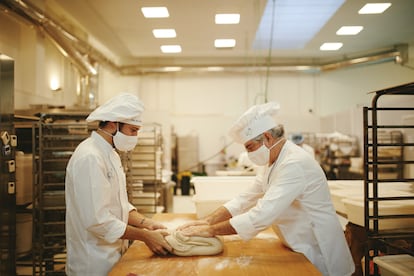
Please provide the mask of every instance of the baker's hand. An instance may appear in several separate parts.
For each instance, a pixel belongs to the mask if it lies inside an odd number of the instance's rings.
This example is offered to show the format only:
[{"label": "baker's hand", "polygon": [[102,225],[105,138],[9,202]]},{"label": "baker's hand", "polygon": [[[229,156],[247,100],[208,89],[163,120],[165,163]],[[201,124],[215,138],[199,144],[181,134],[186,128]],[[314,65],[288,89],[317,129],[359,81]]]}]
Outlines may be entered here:
[{"label": "baker's hand", "polygon": [[151,219],[147,218],[146,217],[142,224],[142,228],[143,227],[150,230],[164,229],[168,229],[164,225]]},{"label": "baker's hand", "polygon": [[207,221],[203,220],[196,220],[194,221],[193,221],[186,223],[182,225],[177,228],[178,231],[181,231],[192,226],[209,225]]},{"label": "baker's hand", "polygon": [[165,239],[164,236],[170,235],[168,231],[160,230],[156,230],[158,231],[147,231],[147,235],[146,236],[143,240],[150,250],[156,254],[161,255],[166,255],[173,250],[172,248]]},{"label": "baker's hand", "polygon": [[199,225],[189,226],[180,230],[183,235],[188,236],[192,236],[209,237],[213,237],[215,236],[213,228],[210,225],[206,224],[200,225],[202,224]]}]

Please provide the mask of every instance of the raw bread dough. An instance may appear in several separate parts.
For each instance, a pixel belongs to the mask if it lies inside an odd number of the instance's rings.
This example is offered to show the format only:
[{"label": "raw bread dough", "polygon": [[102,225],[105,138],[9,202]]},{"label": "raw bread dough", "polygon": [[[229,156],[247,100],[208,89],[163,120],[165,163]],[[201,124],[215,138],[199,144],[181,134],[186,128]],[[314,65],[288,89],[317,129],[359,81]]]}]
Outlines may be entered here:
[{"label": "raw bread dough", "polygon": [[180,256],[186,256],[209,255],[214,255],[219,253],[223,251],[223,247],[222,242],[219,238],[215,237],[208,237],[210,238],[195,236],[187,236],[183,235],[180,231],[174,231],[169,235],[164,237],[173,249],[173,254]]}]

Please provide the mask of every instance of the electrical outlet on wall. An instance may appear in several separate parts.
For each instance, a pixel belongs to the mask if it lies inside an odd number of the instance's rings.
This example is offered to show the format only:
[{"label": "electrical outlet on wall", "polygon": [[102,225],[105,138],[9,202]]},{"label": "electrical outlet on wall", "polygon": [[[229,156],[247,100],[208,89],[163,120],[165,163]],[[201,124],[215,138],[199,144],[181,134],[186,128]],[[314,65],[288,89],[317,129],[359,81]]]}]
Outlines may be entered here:
[{"label": "electrical outlet on wall", "polygon": [[8,182],[8,194],[14,194],[15,192],[15,182]]},{"label": "electrical outlet on wall", "polygon": [[10,137],[7,131],[3,131],[0,133],[0,137],[3,143],[3,145],[8,145],[10,141]]}]

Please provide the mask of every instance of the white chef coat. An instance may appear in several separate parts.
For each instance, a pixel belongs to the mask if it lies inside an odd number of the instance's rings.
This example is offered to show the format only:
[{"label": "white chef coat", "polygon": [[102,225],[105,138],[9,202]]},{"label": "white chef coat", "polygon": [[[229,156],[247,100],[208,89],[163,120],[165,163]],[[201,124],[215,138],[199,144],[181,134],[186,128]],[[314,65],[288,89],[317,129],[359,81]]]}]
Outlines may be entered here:
[{"label": "white chef coat", "polygon": [[315,158],[315,152],[313,148],[314,147],[312,147],[307,144],[302,144],[301,147],[307,152],[314,158]]},{"label": "white chef coat", "polygon": [[232,215],[230,222],[240,237],[246,240],[250,239],[271,225],[283,243],[294,251],[303,253],[324,275],[337,276],[351,275],[354,271],[354,264],[341,226],[336,214],[331,200],[326,178],[319,164],[306,152],[290,141],[287,140],[274,164],[266,169],[263,175],[258,175],[253,185],[246,191],[224,205]]},{"label": "white chef coat", "polygon": [[126,230],[129,212],[135,208],[128,201],[126,186],[126,180],[119,155],[110,144],[94,131],[90,137],[79,144],[68,163],[66,173],[65,193],[66,199],[66,230],[67,260],[66,271],[69,276],[76,275],[107,275],[111,268],[120,258],[122,251],[126,249],[128,242],[120,239]]}]

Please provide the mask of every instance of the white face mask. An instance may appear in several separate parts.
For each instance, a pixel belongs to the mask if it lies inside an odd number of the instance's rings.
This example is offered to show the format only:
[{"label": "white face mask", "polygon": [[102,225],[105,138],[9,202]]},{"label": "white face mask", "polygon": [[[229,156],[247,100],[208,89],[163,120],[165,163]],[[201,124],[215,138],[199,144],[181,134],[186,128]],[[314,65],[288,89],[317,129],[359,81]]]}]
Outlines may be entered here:
[{"label": "white face mask", "polygon": [[117,131],[115,135],[113,137],[113,141],[116,148],[120,151],[124,151],[124,152],[133,150],[137,144],[138,140],[138,136],[137,135],[131,136],[126,135],[122,133],[119,129],[119,125],[117,125]]},{"label": "white face mask", "polygon": [[260,148],[252,152],[248,152],[248,158],[255,164],[259,166],[263,166],[268,164],[269,163],[270,155],[270,150],[284,140],[285,139],[281,139],[273,145],[269,148],[268,148],[264,145],[264,141]]}]

